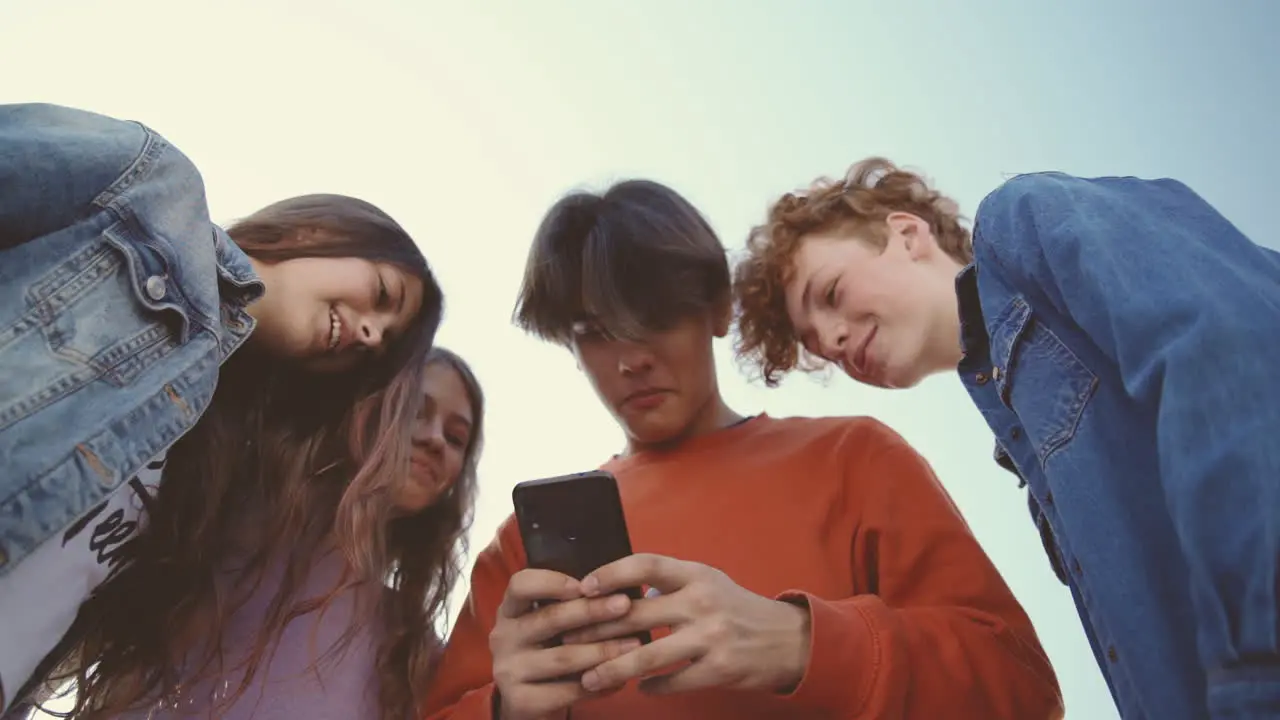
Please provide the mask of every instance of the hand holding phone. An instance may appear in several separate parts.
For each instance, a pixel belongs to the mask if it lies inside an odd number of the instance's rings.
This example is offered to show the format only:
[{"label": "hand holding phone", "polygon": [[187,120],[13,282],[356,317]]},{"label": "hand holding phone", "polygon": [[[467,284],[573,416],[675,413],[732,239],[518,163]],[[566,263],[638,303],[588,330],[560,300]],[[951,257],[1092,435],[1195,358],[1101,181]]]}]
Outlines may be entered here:
[{"label": "hand holding phone", "polygon": [[[563,574],[549,570],[529,568],[516,573],[510,580],[490,636],[495,687],[493,717],[503,720],[531,720],[561,711],[582,699],[599,694],[586,689],[581,682],[582,673],[640,647],[636,638],[614,639],[549,647],[548,641],[574,629],[587,628],[623,618],[630,609],[630,599],[617,593],[586,599],[578,587]],[[538,599],[556,601],[541,609],[533,609]]]}]

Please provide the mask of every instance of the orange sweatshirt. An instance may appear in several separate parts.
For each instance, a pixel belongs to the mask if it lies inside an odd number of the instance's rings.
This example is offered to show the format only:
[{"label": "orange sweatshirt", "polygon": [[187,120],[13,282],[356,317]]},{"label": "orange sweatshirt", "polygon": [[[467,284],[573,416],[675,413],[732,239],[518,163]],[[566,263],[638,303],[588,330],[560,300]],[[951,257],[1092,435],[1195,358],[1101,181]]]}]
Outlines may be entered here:
[{"label": "orange sweatshirt", "polygon": [[[571,718],[694,720],[773,718],[1040,720],[1063,716],[1057,680],[1028,619],[926,463],[897,433],[869,418],[759,418],[697,438],[672,451],[640,453],[605,465],[618,479],[634,550],[699,562],[722,570],[741,586],[762,596],[806,600],[811,613],[811,657],[802,683],[789,695],[716,689],[665,696],[645,696],[632,683],[619,693],[574,705]],[[509,517],[492,544],[478,556],[472,575],[470,596],[452,634],[427,702],[428,719],[490,719],[493,688],[488,637],[510,576],[527,565],[517,526]]]}]

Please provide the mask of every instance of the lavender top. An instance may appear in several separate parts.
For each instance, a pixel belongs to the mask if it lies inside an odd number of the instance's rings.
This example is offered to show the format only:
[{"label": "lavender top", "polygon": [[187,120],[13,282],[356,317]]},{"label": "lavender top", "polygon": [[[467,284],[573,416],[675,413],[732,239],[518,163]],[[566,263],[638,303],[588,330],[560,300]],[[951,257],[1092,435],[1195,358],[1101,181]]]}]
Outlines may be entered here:
[{"label": "lavender top", "polygon": [[[243,670],[194,687],[182,688],[178,697],[158,702],[151,708],[120,715],[121,720],[185,720],[217,717],[223,720],[348,720],[378,717],[377,680],[375,672],[376,632],[371,622],[364,623],[346,646],[337,652],[334,647],[353,623],[357,596],[366,591],[358,590],[339,595],[324,611],[296,618],[286,627],[276,647],[265,654],[253,680],[236,702],[219,708],[219,700],[233,694],[243,678]],[[228,667],[234,668],[249,652],[277,589],[283,566],[269,570],[249,600],[224,624],[224,651]],[[339,576],[342,563],[336,554],[327,554],[317,563],[299,592],[299,599],[322,596],[332,590]],[[360,602],[361,612],[371,612],[372,602]]]}]

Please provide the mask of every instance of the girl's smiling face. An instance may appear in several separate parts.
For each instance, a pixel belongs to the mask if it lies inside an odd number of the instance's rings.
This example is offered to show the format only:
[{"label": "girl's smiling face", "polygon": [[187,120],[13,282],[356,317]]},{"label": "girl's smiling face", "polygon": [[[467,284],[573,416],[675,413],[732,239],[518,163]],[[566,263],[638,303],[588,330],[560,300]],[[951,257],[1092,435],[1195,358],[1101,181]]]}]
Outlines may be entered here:
[{"label": "girl's smiling face", "polygon": [[396,491],[396,504],[399,510],[407,514],[416,513],[428,507],[460,477],[472,442],[475,420],[472,409],[473,404],[464,381],[457,371],[446,362],[437,361],[428,365],[424,372],[423,387],[424,401],[422,410],[414,423],[411,473]]},{"label": "girl's smiling face", "polygon": [[379,354],[407,330],[422,306],[423,280],[393,264],[351,257],[304,257],[274,262],[252,261],[266,288],[265,295],[248,309],[258,323],[250,341],[277,357],[299,361],[305,369],[322,373],[339,372],[353,368],[365,357]]}]

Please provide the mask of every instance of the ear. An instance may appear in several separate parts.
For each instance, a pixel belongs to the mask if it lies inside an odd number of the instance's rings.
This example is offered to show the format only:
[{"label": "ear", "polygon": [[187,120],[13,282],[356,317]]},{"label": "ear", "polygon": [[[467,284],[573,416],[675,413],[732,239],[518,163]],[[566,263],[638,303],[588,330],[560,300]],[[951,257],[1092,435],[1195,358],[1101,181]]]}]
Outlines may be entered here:
[{"label": "ear", "polygon": [[890,243],[900,242],[912,260],[917,261],[929,258],[937,249],[937,244],[929,224],[923,219],[913,214],[905,212],[894,212],[887,215],[886,222],[888,227]]}]

